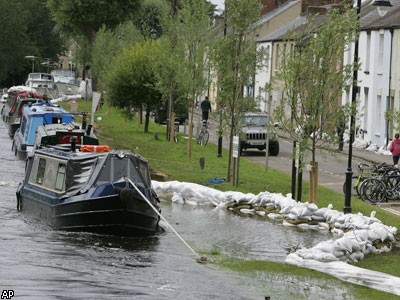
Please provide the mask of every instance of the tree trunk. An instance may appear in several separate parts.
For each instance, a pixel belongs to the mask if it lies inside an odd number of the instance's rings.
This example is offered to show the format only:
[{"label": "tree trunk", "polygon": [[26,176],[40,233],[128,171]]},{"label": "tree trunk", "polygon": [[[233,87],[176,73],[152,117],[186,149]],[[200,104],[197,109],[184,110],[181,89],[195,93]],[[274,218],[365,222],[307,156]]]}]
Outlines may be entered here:
[{"label": "tree trunk", "polygon": [[144,133],[148,133],[149,125],[150,116],[150,112],[149,108],[146,108],[145,115],[145,120]]},{"label": "tree trunk", "polygon": [[314,162],[312,161],[311,160],[309,169],[310,179],[309,199],[309,203],[313,203],[317,204],[318,203],[317,198],[318,177],[318,162]]}]

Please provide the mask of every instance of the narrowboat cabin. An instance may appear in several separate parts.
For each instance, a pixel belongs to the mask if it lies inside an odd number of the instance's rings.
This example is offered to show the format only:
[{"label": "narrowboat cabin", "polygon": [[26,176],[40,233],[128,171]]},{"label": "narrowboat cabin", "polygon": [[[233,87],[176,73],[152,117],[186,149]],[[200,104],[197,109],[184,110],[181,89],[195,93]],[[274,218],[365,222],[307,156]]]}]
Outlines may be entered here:
[{"label": "narrowboat cabin", "polygon": [[[40,220],[55,230],[80,231],[127,236],[147,236],[155,234],[159,229],[160,210],[158,198],[152,189],[149,169],[147,161],[140,156],[130,152],[114,151],[109,152],[108,146],[86,146],[72,145],[69,151],[61,150],[51,147],[36,150],[32,156],[28,158],[25,177],[18,187],[17,192],[17,209]],[[95,152],[95,149],[106,152]]]},{"label": "narrowboat cabin", "polygon": [[36,131],[39,126],[53,124],[66,124],[74,122],[74,116],[59,106],[49,106],[45,105],[39,106],[31,105],[33,106],[24,106],[22,115],[21,124],[15,133],[13,140],[12,150],[14,151],[15,155],[21,159],[26,159],[28,154],[32,153],[36,138]]},{"label": "narrowboat cabin", "polygon": [[48,103],[41,98],[26,98],[20,97],[18,99],[14,109],[12,113],[10,113],[8,120],[8,132],[10,137],[13,138],[14,135],[16,131],[20,126],[21,119],[22,115],[22,110],[25,105],[34,105],[37,103]]}]

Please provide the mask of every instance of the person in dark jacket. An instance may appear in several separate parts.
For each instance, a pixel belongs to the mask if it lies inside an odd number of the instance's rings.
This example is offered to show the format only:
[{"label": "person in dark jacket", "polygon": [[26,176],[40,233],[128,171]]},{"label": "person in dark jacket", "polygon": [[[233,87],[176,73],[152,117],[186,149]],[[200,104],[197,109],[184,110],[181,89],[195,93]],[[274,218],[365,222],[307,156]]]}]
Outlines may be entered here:
[{"label": "person in dark jacket", "polygon": [[397,165],[399,160],[400,152],[400,137],[399,133],[396,133],[394,137],[394,140],[391,142],[390,147],[389,149],[392,154],[393,162],[394,165]]},{"label": "person in dark jacket", "polygon": [[209,100],[207,95],[205,98],[206,99],[201,102],[200,107],[202,111],[202,120],[208,121],[209,112],[211,112],[211,104]]}]

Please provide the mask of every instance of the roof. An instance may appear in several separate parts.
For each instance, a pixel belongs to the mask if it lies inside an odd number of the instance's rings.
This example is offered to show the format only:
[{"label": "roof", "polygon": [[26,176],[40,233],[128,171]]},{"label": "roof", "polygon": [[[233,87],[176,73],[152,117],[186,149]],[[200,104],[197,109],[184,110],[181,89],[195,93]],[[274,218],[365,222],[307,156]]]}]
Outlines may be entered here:
[{"label": "roof", "polygon": [[272,19],[276,17],[286,10],[287,10],[301,1],[299,0],[296,0],[292,1],[287,1],[278,6],[277,8],[271,11],[266,14],[259,20],[253,25],[253,27],[257,27],[263,24],[268,22]]},{"label": "roof", "polygon": [[[361,19],[360,26],[361,30],[365,30],[389,28],[400,28],[400,0],[390,0],[392,5],[384,17],[379,16],[376,6],[371,5],[374,0],[366,0],[362,5],[360,12]],[[282,41],[288,39],[288,32],[291,30],[301,31],[307,20],[307,15],[302,15],[289,22],[274,32],[258,39],[258,42]],[[324,23],[327,17],[323,15],[318,15],[313,21],[314,25],[319,25]]]},{"label": "roof", "polygon": [[387,12],[383,17],[379,16],[376,6],[371,5],[374,0],[368,0],[362,4],[360,12],[361,17],[361,21],[360,26],[361,30],[379,29],[390,28],[400,28],[400,0],[390,0],[392,5]]},{"label": "roof", "polygon": [[[307,21],[307,15],[302,15],[284,25],[274,32],[263,37],[258,40],[258,42],[281,41],[288,39],[288,33],[292,30],[299,32],[303,30]],[[317,15],[313,20],[313,24],[315,25],[319,25],[324,23],[326,19],[326,15]]]}]

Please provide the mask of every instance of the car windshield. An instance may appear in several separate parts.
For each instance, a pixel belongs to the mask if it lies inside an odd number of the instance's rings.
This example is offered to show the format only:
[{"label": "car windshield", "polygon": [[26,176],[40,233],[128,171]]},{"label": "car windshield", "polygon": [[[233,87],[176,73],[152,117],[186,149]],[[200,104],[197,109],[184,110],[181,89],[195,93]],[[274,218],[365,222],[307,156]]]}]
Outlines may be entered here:
[{"label": "car windshield", "polygon": [[268,116],[259,116],[255,115],[253,116],[244,116],[242,120],[243,121],[242,123],[246,126],[264,126],[266,125],[269,118]]}]

